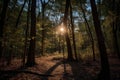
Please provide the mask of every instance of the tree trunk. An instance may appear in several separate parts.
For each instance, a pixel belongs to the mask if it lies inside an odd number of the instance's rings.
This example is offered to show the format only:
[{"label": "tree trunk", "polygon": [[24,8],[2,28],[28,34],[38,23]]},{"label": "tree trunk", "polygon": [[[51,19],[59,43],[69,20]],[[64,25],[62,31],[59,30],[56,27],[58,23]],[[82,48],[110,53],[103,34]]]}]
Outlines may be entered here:
[{"label": "tree trunk", "polygon": [[12,61],[13,49],[13,45],[10,45],[10,49],[7,57],[7,65],[10,65]]},{"label": "tree trunk", "polygon": [[100,53],[101,63],[101,71],[99,77],[100,80],[110,80],[110,72],[108,60],[106,48],[104,41],[104,39],[101,28],[100,23],[100,21],[98,17],[97,6],[96,8],[95,0],[90,0],[92,11],[93,18],[95,30],[96,32],[98,43]]},{"label": "tree trunk", "polygon": [[76,49],[76,47],[75,37],[74,28],[74,24],[72,11],[72,5],[70,1],[70,13],[71,23],[72,35],[73,42],[74,52],[76,60],[77,62],[78,60]]},{"label": "tree trunk", "polygon": [[50,0],[47,1],[47,2],[44,0],[42,0],[44,1],[40,0],[41,2],[42,8],[42,26],[41,24],[42,30],[42,39],[41,44],[42,42],[41,49],[41,54],[44,55],[44,53],[45,49],[44,51],[45,45],[45,41],[44,43],[45,39],[45,28],[44,23],[45,25],[45,18],[44,20],[45,16],[45,8],[47,4],[48,4]]},{"label": "tree trunk", "polygon": [[42,4],[42,27],[41,25],[42,29],[42,41],[41,50],[41,54],[44,55],[44,51],[45,45],[44,40],[45,42],[45,34],[44,21],[45,21],[44,18],[45,6],[45,4]]},{"label": "tree trunk", "polygon": [[101,0],[98,0],[97,2],[98,6],[97,10],[98,8],[98,14],[100,21],[100,25],[101,23]]},{"label": "tree trunk", "polygon": [[119,41],[118,41],[120,37],[118,34],[119,33],[120,23],[120,4],[119,6],[120,0],[119,1],[117,4],[117,16],[118,16],[116,20],[117,22],[116,27],[117,25],[117,30],[116,34],[117,40],[116,38],[117,42],[116,40],[118,47],[118,56],[120,60],[120,48]]},{"label": "tree trunk", "polygon": [[29,23],[30,11],[30,0],[28,2],[28,6],[27,19],[27,25],[25,29],[25,41],[24,46],[25,44],[24,48],[23,59],[22,61],[24,66],[25,62],[25,58],[27,53],[27,45],[28,39],[27,41],[28,37],[28,33],[29,27]]},{"label": "tree trunk", "polygon": [[11,0],[3,0],[3,5],[0,17],[0,60],[2,58],[2,54],[3,48],[2,43],[3,45],[2,41],[3,37],[3,31],[5,23],[6,16],[8,5],[10,1]]},{"label": "tree trunk", "polygon": [[93,57],[93,61],[97,60],[95,59],[95,55],[94,44],[94,41],[92,33],[90,29],[90,26],[86,18],[85,12],[83,8],[81,3],[80,2],[81,6],[80,4],[81,8],[81,9],[83,13],[83,15],[87,29],[88,29],[87,32],[90,38],[90,40],[92,44]]},{"label": "tree trunk", "polygon": [[18,26],[19,21],[22,13],[27,0],[25,0],[23,5],[19,13],[18,17],[16,21],[15,27],[17,28]]},{"label": "tree trunk", "polygon": [[70,61],[74,60],[72,52],[72,49],[70,39],[68,35],[67,23],[68,15],[69,8],[70,4],[70,0],[66,0],[65,13],[64,12],[63,24],[65,28],[66,32],[65,31],[65,36],[67,47],[68,55],[67,59]]},{"label": "tree trunk", "polygon": [[29,52],[27,57],[27,61],[26,65],[29,66],[34,66],[35,64],[35,48],[36,34],[36,0],[32,0],[31,9],[31,29],[30,34],[31,40],[30,41]]},{"label": "tree trunk", "polygon": [[[114,46],[115,52],[118,56],[119,60],[120,58],[120,54],[118,42],[118,38],[117,34],[118,28],[120,24],[119,19],[120,21],[119,17],[120,13],[119,4],[115,4],[115,0],[113,0],[112,3],[113,3],[112,6],[112,11],[114,11],[115,9],[116,15],[117,16],[119,16],[114,20],[116,21],[112,23],[112,28],[113,36]],[[114,18],[114,16],[111,17]],[[116,6],[115,7],[115,5],[116,5]]]},{"label": "tree trunk", "polygon": [[58,42],[58,49],[60,54],[61,52],[61,35],[57,35],[59,36],[58,39],[59,37]]},{"label": "tree trunk", "polygon": [[118,42],[117,32],[118,31],[113,29],[113,36],[114,40],[113,38],[114,44],[115,53],[117,54],[117,55],[120,60],[120,54]]}]

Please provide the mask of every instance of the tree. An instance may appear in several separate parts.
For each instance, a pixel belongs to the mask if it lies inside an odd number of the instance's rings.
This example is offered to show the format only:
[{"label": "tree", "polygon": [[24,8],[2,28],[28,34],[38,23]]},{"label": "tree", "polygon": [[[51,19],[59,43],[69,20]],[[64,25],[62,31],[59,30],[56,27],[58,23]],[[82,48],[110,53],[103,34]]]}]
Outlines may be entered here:
[{"label": "tree", "polygon": [[70,12],[71,24],[72,34],[73,44],[74,52],[76,60],[78,60],[76,49],[76,47],[75,37],[74,28],[74,23],[73,18],[72,5],[70,1]]},{"label": "tree", "polygon": [[98,44],[100,53],[101,65],[101,70],[99,78],[101,80],[110,80],[110,72],[108,60],[106,48],[104,41],[104,39],[101,28],[100,21],[98,15],[97,8],[95,2],[95,0],[90,0],[92,12],[94,24],[95,29],[97,37]]},{"label": "tree", "polygon": [[0,17],[0,60],[2,56],[2,52],[3,48],[2,44],[3,40],[2,42],[3,37],[3,33],[5,22],[6,16],[8,5],[10,1],[11,0],[3,0],[3,5]]},{"label": "tree", "polygon": [[30,41],[29,50],[27,58],[27,62],[26,65],[29,66],[34,66],[35,64],[35,48],[36,34],[36,0],[32,0],[31,5],[31,25],[30,38],[31,38]]},{"label": "tree", "polygon": [[18,17],[16,21],[15,27],[18,27],[18,24],[22,13],[27,0],[25,0],[21,9],[19,13]]},{"label": "tree", "polygon": [[[120,51],[119,51],[119,45],[118,45],[118,36],[117,35],[118,34],[118,30],[120,30],[118,29],[120,24],[119,19],[120,20],[119,14],[120,15],[120,9],[119,8],[120,6],[119,6],[119,3],[120,1],[118,3],[115,0],[112,0],[112,9],[110,10],[115,11],[113,13],[116,16],[113,16],[113,15],[111,16],[114,19],[115,18],[115,20],[112,22],[113,41],[114,41],[114,47],[115,47],[115,51],[118,56],[118,58],[120,59]],[[115,17],[116,17],[116,18]]]},{"label": "tree", "polygon": [[41,52],[42,56],[44,54],[44,50],[45,42],[44,44],[45,36],[45,25],[44,27],[45,23],[45,8],[46,6],[49,2],[51,0],[47,0],[49,1],[47,2],[44,0],[40,0],[42,5],[42,26],[41,24],[42,30],[42,40],[41,44],[42,42],[41,49],[42,51]]},{"label": "tree", "polygon": [[110,23],[108,27],[111,29],[112,27],[112,32],[111,36],[112,34],[111,38],[112,36],[113,46],[114,52],[117,54],[119,59],[120,59],[120,49],[119,51],[120,47],[119,44],[120,46],[119,41],[119,35],[118,37],[119,33],[119,27],[120,21],[119,23],[120,18],[119,14],[120,16],[120,7],[119,9],[120,5],[119,6],[120,1],[118,0],[112,0],[108,1],[110,0],[104,0],[106,1],[102,1],[106,8],[104,9],[107,11],[105,16],[110,18],[106,19],[107,20],[105,21]]},{"label": "tree", "polygon": [[30,17],[29,19],[30,15],[30,0],[28,0],[28,6],[27,17],[27,21],[26,25],[27,23],[25,30],[25,41],[24,46],[25,44],[24,48],[23,59],[22,61],[24,66],[25,62],[25,58],[27,53],[27,48],[28,36],[29,24],[30,19],[29,21]]},{"label": "tree", "polygon": [[64,13],[63,24],[65,28],[66,32],[65,31],[65,36],[67,47],[68,55],[67,59],[70,61],[74,60],[72,52],[72,49],[70,39],[68,33],[67,25],[68,13],[70,4],[70,0],[66,0],[65,12]]},{"label": "tree", "polygon": [[93,61],[97,60],[95,58],[95,56],[94,43],[93,35],[92,34],[89,23],[88,23],[84,9],[83,9],[81,1],[80,0],[80,5],[83,15],[84,21],[85,19],[85,24],[87,28],[87,32],[90,38],[90,40],[92,44],[93,57]]}]

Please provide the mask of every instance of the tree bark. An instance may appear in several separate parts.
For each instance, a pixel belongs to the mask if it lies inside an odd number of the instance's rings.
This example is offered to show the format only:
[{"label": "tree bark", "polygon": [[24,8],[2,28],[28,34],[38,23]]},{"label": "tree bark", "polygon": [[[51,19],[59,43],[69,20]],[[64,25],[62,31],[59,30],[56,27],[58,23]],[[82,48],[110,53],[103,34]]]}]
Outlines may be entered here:
[{"label": "tree bark", "polygon": [[25,64],[25,59],[27,52],[27,45],[28,39],[27,41],[28,37],[28,33],[29,27],[29,23],[30,11],[30,0],[28,0],[28,5],[27,18],[27,24],[26,22],[27,25],[25,29],[25,41],[24,46],[25,44],[24,48],[23,59],[22,61],[24,66]]},{"label": "tree bark", "polygon": [[74,60],[72,52],[72,49],[70,39],[68,35],[67,23],[68,15],[69,8],[70,4],[70,0],[66,0],[65,12],[64,13],[63,24],[65,28],[66,32],[65,31],[65,36],[67,47],[68,55],[67,59],[70,61]]},{"label": "tree bark", "polygon": [[15,27],[17,28],[18,26],[19,21],[22,13],[27,0],[25,0],[21,9],[19,13],[18,17],[16,21]]},{"label": "tree bark", "polygon": [[7,58],[7,65],[10,65],[12,61],[13,48],[12,44],[11,46],[10,44],[10,48]]},{"label": "tree bark", "polygon": [[42,4],[42,27],[41,25],[42,29],[42,39],[41,52],[42,56],[44,53],[45,44],[44,43],[45,38],[45,34],[44,21],[44,16],[45,8],[45,4]]},{"label": "tree bark", "polygon": [[72,11],[72,5],[70,1],[70,13],[71,23],[72,35],[73,43],[74,53],[76,60],[77,62],[78,60],[76,49],[75,34],[74,31],[74,24]]},{"label": "tree bark", "polygon": [[42,5],[42,23],[41,28],[42,26],[42,39],[41,44],[42,42],[41,49],[41,55],[44,55],[45,41],[44,43],[45,39],[45,25],[44,27],[45,21],[45,8],[47,4],[48,4],[50,0],[48,0],[46,3],[45,0],[44,1],[40,0]]},{"label": "tree bark", "polygon": [[86,18],[85,12],[83,8],[81,3],[80,2],[81,6],[80,4],[81,8],[81,9],[83,13],[83,15],[87,29],[88,29],[87,32],[90,38],[90,40],[92,44],[93,57],[93,61],[97,60],[95,58],[95,52],[94,45],[94,41],[93,36],[91,31],[90,26]]},{"label": "tree bark", "polygon": [[[114,11],[115,10],[115,13],[116,15],[115,16],[118,16],[118,17],[115,19],[115,21],[112,22],[113,42],[114,42],[114,50],[115,50],[115,52],[118,56],[119,59],[120,59],[120,51],[119,51],[119,45],[118,45],[118,36],[117,37],[118,27],[119,27],[120,23],[119,21],[120,19],[119,19],[119,15],[120,15],[120,9],[119,9],[119,4],[117,4],[115,3],[115,0],[112,1],[113,4],[112,4],[112,11]],[[111,17],[114,18],[114,16]],[[117,5],[115,6],[115,5]]]},{"label": "tree bark", "polygon": [[30,41],[29,52],[27,57],[27,61],[26,65],[29,66],[34,66],[35,64],[35,49],[36,35],[36,0],[32,0],[31,9],[31,29],[30,34],[31,40]]},{"label": "tree bark", "polygon": [[101,70],[99,78],[101,80],[110,80],[110,72],[108,60],[106,48],[104,41],[104,39],[101,28],[100,23],[100,21],[98,15],[97,8],[95,2],[95,0],[90,0],[92,11],[93,18],[95,30],[96,32],[98,43],[100,53],[101,65]]},{"label": "tree bark", "polygon": [[8,5],[10,1],[11,0],[3,0],[3,5],[0,17],[0,60],[2,58],[2,54],[3,48],[2,44],[4,43],[2,43],[3,39],[2,41],[3,37],[3,33],[5,22],[6,16]]}]

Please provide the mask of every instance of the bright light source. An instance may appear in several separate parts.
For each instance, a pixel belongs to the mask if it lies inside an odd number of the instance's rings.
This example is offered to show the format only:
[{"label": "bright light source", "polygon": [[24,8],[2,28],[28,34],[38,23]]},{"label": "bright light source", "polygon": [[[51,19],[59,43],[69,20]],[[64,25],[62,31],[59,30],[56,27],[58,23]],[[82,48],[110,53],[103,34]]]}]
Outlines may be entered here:
[{"label": "bright light source", "polygon": [[64,32],[64,28],[60,28],[60,31],[63,32]]},{"label": "bright light source", "polygon": [[63,35],[65,34],[66,30],[63,23],[62,22],[59,26],[58,24],[57,32],[58,34]]}]

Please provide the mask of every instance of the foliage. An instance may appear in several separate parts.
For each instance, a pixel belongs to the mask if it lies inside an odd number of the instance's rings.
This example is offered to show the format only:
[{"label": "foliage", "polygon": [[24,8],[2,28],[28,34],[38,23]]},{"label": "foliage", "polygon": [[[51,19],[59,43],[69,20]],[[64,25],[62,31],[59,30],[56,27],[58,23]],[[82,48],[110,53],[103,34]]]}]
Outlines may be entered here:
[{"label": "foliage", "polygon": [[[23,4],[23,0],[11,0],[9,4],[8,10],[7,13],[7,17],[4,29],[4,46],[6,51],[5,53],[9,51],[11,44],[13,47],[12,49],[14,54],[19,56],[24,52],[25,30],[25,29],[27,25],[26,21],[27,19],[27,12],[28,4],[27,2],[22,13],[22,15],[20,19],[19,24],[17,28],[15,28],[15,24],[21,8]],[[88,54],[87,51],[91,53],[92,52],[88,49],[91,49],[91,43],[88,35],[87,32],[86,26],[83,18],[82,11],[80,7],[80,3],[81,3],[86,14],[88,22],[89,22],[91,30],[92,30],[92,34],[94,38],[95,43],[95,47],[97,48],[96,37],[92,19],[90,5],[88,0],[80,0],[82,1],[76,0],[71,0],[73,12],[73,16],[75,28],[75,38],[77,46],[77,52],[82,55],[84,55],[81,53]],[[59,45],[59,36],[56,35],[56,29],[62,21],[63,17],[65,2],[66,1],[55,0],[51,1],[51,0],[50,1],[46,7],[45,12],[45,23],[44,21],[45,29],[45,53],[52,53],[58,51]],[[116,10],[112,11],[112,6],[110,5],[112,2],[112,0],[108,1],[109,0],[101,1],[102,5],[97,4],[99,8],[100,5],[101,13],[101,23],[103,32],[105,39],[106,44],[108,49],[111,49],[111,52],[114,45],[113,40],[111,37],[113,36],[111,24],[113,22],[115,22],[115,19],[120,16],[116,16]],[[40,2],[37,0],[37,13],[36,15],[37,19],[36,28],[37,26],[36,33],[36,54],[38,54],[38,56],[41,52],[41,47],[42,29],[41,24],[42,26],[41,6]],[[2,5],[2,0],[0,2],[0,11],[1,13]],[[29,44],[29,39],[30,41],[29,34],[28,35],[28,46]],[[70,34],[70,36],[72,41],[71,32]],[[111,18],[111,16],[114,16],[114,18]],[[65,50],[66,48],[66,43],[65,45]],[[119,42],[120,45],[120,40],[118,40]],[[116,4],[118,3],[116,2],[115,2]],[[28,33],[30,31],[29,29]],[[119,0],[115,0],[117,1]],[[120,39],[119,37],[118,39]],[[30,23],[29,24],[30,26]],[[119,31],[118,32],[119,34]]]}]

